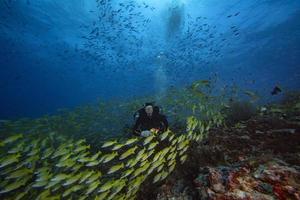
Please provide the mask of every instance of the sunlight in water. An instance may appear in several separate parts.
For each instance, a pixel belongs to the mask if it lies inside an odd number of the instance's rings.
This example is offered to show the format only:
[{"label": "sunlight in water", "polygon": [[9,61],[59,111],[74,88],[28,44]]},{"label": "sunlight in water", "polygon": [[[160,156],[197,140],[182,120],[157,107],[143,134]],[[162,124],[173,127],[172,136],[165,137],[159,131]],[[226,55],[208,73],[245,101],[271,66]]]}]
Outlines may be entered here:
[{"label": "sunlight in water", "polygon": [[160,98],[162,98],[166,92],[167,86],[167,77],[165,69],[166,65],[166,59],[167,59],[163,52],[160,52],[158,56],[156,57],[157,69],[155,72],[155,85],[157,100],[156,98],[157,102]]},{"label": "sunlight in water", "polygon": [[158,0],[150,0],[146,1],[142,0],[136,0],[136,2],[141,3],[145,2],[146,3],[152,6],[154,6],[159,9],[162,9],[163,8],[172,6],[173,7],[179,6],[185,4],[186,4],[190,1],[188,0],[164,0],[166,1]]}]

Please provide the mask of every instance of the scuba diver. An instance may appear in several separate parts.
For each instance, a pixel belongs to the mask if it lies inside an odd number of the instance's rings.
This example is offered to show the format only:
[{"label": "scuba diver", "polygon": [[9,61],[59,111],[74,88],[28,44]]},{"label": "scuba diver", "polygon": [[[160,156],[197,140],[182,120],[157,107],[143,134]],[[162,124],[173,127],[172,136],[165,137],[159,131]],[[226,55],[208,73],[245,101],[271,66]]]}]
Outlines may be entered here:
[{"label": "scuba diver", "polygon": [[152,103],[145,103],[143,108],[137,111],[134,115],[134,117],[136,120],[135,124],[133,128],[133,134],[139,136],[146,137],[150,136],[153,132],[157,132],[157,133],[166,131],[168,127],[168,122],[165,115],[160,114],[160,108]]}]

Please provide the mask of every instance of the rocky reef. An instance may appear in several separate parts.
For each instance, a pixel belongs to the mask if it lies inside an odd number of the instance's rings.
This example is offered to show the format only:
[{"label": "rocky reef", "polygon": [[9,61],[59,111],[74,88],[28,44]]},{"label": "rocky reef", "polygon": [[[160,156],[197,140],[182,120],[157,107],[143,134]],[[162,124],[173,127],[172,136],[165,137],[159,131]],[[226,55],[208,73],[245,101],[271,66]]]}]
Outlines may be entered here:
[{"label": "rocky reef", "polygon": [[[211,129],[208,138],[198,143],[194,143],[190,149],[188,159],[183,167],[178,168],[155,193],[147,196],[159,200],[188,200],[192,199],[215,200],[266,200],[277,199],[281,200],[294,199],[300,199],[300,120],[299,103],[293,102],[293,104],[288,104],[264,107],[259,111],[257,115],[246,121],[240,122],[232,126]],[[147,199],[146,195],[141,195],[140,199]]]}]

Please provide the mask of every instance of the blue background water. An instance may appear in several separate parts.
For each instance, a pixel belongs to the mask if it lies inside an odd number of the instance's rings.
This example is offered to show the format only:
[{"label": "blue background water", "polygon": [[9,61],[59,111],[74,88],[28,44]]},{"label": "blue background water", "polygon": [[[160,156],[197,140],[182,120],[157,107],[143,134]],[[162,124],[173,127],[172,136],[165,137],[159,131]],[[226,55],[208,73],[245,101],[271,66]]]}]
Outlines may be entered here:
[{"label": "blue background water", "polygon": [[[48,113],[53,113],[57,108],[72,107],[102,99],[121,99],[153,94],[160,95],[169,87],[183,87],[195,80],[208,78],[217,75],[218,79],[218,87],[235,84],[242,88],[258,91],[265,101],[276,100],[269,93],[277,83],[285,90],[300,89],[300,0],[229,0],[225,1],[215,0],[191,0],[165,1],[153,0],[145,1],[146,5],[141,0],[127,1],[112,1],[97,7],[97,1],[90,0],[0,0],[0,119],[7,119],[19,117],[35,117]],[[107,16],[98,18],[110,4],[112,9],[105,11],[111,14],[111,10],[117,11],[122,7],[119,3],[135,6],[130,12],[130,7],[115,13],[115,21],[111,22]]]}]

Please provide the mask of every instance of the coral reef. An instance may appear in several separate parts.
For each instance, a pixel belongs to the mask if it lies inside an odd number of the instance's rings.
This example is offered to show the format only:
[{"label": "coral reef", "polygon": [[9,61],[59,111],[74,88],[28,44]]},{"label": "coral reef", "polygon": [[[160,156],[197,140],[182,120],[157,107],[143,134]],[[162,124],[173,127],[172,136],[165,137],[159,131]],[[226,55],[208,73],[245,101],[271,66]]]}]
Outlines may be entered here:
[{"label": "coral reef", "polygon": [[270,106],[254,117],[246,121],[241,122],[229,127],[216,128],[211,130],[208,138],[202,141],[198,144],[193,144],[193,151],[189,151],[189,158],[184,166],[177,169],[157,191],[156,200],[186,200],[193,199],[216,200],[254,200],[258,199],[260,200],[277,199],[282,200],[291,199],[300,199],[300,122],[299,118],[300,114],[296,101],[294,104]]},{"label": "coral reef", "polygon": [[232,124],[242,121],[250,119],[251,117],[255,115],[256,111],[255,106],[251,103],[247,101],[235,101],[231,100],[228,106],[228,108],[225,112],[227,116],[227,122]]}]

